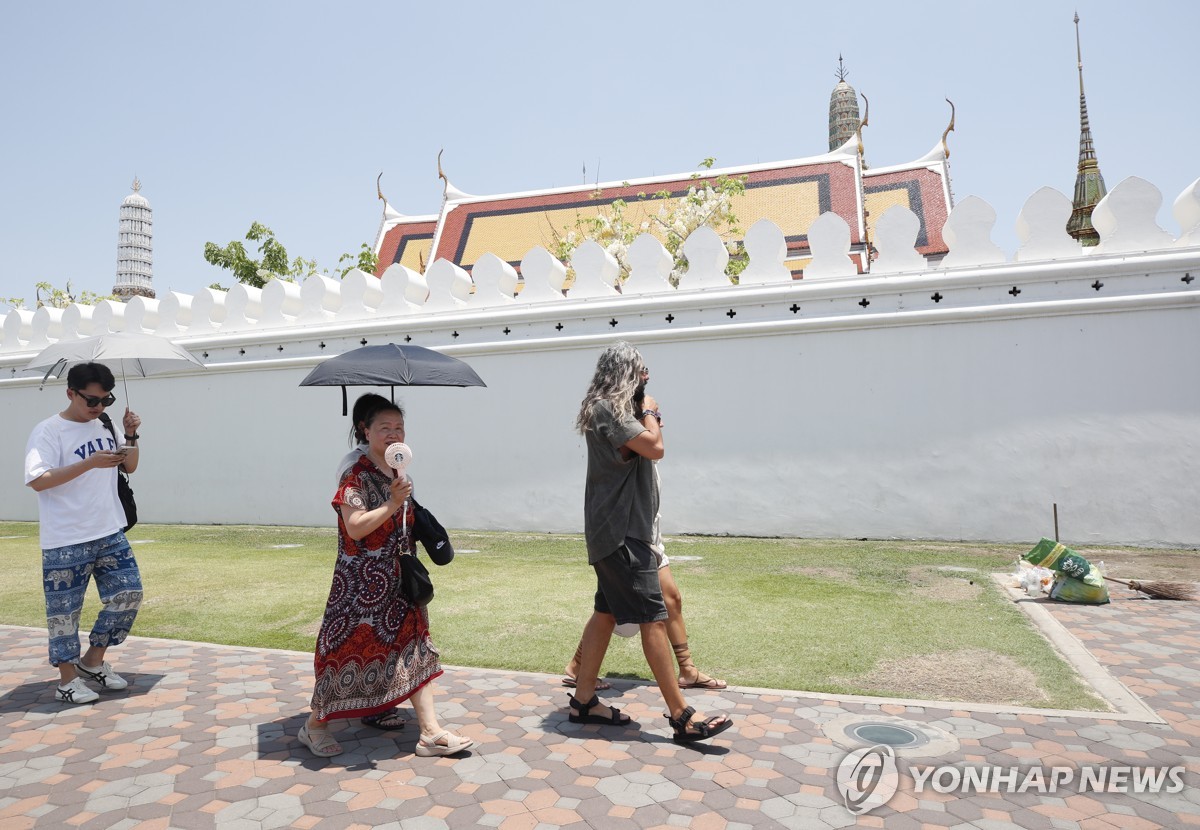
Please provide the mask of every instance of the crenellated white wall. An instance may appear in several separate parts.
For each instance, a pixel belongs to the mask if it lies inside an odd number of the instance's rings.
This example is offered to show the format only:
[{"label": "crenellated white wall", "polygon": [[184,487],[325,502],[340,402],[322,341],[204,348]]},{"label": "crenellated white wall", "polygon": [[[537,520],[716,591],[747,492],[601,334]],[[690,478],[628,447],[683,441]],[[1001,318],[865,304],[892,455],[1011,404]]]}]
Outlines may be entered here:
[{"label": "crenellated white wall", "polygon": [[519,295],[510,264],[485,256],[471,276],[442,260],[421,275],[394,265],[381,280],[363,274],[223,292],[167,293],[158,303],[9,312],[0,343],[0,396],[12,441],[0,447],[2,518],[36,519],[36,497],[20,483],[24,439],[35,422],[62,408],[65,385],[19,372],[47,342],[115,330],[144,330],[171,337],[203,359],[208,370],[129,381],[129,395],[143,420],[144,456],[134,482],[144,522],[331,524],[332,467],[348,446],[339,389],[297,387],[319,360],[368,343],[414,342],[463,358],[487,381],[487,389],[397,389],[407,409],[418,496],[451,528],[579,531],[585,455],[572,420],[601,348],[622,337],[643,349],[665,418],[664,525],[666,531],[800,536],[1031,540],[1052,532],[1051,503],[1058,503],[1063,539],[1078,543],[1200,545],[1200,514],[1193,505],[1200,450],[1200,252],[1196,233],[1200,189],[1193,185],[1174,202],[1183,235],[1178,240],[1152,223],[1161,198],[1149,183],[1127,179],[1098,208],[1101,250],[1083,250],[1063,232],[1062,194],[1039,190],[1017,220],[1022,246],[1011,258],[989,240],[995,212],[983,201],[965,198],[946,223],[951,253],[934,269],[911,256],[915,229],[904,207],[881,216],[871,274],[848,270],[843,227],[820,218],[810,231],[815,268],[802,282],[781,278],[783,244],[777,227],[760,223],[746,237],[751,263],[740,286],[722,277],[726,252],[712,233],[699,232],[686,242],[691,267],[675,289],[665,278],[665,251],[648,236],[629,252],[634,273],[618,292],[616,263],[597,245],[582,245],[573,260],[576,282],[563,295],[564,268],[539,248],[525,255]]}]

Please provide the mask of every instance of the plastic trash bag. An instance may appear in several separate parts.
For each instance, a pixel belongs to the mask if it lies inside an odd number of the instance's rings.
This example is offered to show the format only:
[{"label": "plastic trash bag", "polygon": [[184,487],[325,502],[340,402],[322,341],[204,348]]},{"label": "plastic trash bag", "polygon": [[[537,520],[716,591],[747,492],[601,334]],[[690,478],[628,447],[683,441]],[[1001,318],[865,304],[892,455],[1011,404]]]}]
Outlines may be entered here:
[{"label": "plastic trash bag", "polygon": [[1063,544],[1043,538],[1023,559],[1033,565],[1051,569],[1057,573],[1049,591],[1049,598],[1069,602],[1092,604],[1104,604],[1110,601],[1107,588],[1101,570],[1089,563],[1087,559]]}]

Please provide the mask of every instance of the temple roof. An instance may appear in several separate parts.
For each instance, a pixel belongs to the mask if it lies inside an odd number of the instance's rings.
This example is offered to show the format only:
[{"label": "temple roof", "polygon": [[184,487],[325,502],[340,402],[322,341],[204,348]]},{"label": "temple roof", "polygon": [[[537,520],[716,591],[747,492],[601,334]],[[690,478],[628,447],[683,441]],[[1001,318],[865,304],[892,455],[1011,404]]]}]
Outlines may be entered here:
[{"label": "temple roof", "polygon": [[439,167],[439,175],[445,183],[441,213],[409,217],[387,209],[376,242],[379,275],[395,262],[422,273],[434,260],[444,259],[468,271],[488,252],[519,269],[520,262],[534,246],[556,251],[558,240],[617,200],[625,200],[624,218],[635,225],[657,213],[662,203],[654,195],[666,190],[674,197],[686,195],[689,188],[721,176],[745,178],[745,192],[731,198],[733,212],[743,232],[765,217],[777,225],[786,237],[786,265],[798,276],[810,258],[807,230],[822,213],[833,212],[845,221],[850,231],[851,256],[862,272],[874,222],[891,206],[902,205],[915,213],[921,226],[916,247],[924,256],[937,259],[948,251],[940,233],[952,206],[945,136],[928,154],[911,162],[865,170],[862,162],[861,123],[838,148],[819,156],[622,181],[484,196],[470,195],[453,186]]}]

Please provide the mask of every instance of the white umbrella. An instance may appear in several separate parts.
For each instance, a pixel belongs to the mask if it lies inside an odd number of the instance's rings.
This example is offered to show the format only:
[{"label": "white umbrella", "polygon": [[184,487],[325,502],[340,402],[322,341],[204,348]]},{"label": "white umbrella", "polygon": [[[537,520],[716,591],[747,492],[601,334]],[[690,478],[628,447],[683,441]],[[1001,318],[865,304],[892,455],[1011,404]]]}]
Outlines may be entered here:
[{"label": "white umbrella", "polygon": [[[204,364],[190,352],[167,339],[153,335],[124,332],[118,332],[56,343],[42,350],[23,370],[45,370],[43,381],[52,376],[59,376],[73,364],[88,362],[101,362],[115,369],[119,364],[124,384],[126,373],[138,377],[178,370],[190,363],[204,369]],[[124,391],[128,400],[127,383]]]}]

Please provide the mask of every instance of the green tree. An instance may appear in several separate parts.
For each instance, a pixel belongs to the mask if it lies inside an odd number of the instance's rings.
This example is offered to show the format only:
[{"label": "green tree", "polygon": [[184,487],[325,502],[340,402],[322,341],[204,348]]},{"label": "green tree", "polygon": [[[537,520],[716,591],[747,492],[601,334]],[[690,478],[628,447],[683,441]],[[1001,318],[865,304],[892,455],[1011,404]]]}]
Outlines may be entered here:
[{"label": "green tree", "polygon": [[[65,289],[57,288],[47,281],[35,283],[35,293],[36,303],[35,308],[47,307],[62,309],[74,303],[86,305],[93,305],[103,300],[122,301],[114,295],[103,295],[85,290],[77,296],[73,293],[71,281],[67,280]],[[25,309],[25,298],[0,298],[0,304],[6,304],[15,309]]]},{"label": "green tree", "polygon": [[247,253],[246,246],[239,240],[234,240],[222,247],[212,242],[206,242],[204,248],[204,258],[209,263],[230,271],[238,282],[261,289],[269,279],[276,277],[292,281],[306,277],[318,271],[316,262],[298,257],[290,261],[285,247],[278,241],[270,228],[254,220],[245,237],[246,241],[257,242],[260,258],[254,259]]},{"label": "green tree", "polygon": [[345,253],[341,255],[334,270],[343,278],[352,270],[356,268],[368,274],[373,274],[378,264],[378,256],[368,243],[362,243],[357,254]]},{"label": "green tree", "polygon": [[[269,227],[254,220],[245,237],[247,241],[257,243],[258,258],[253,258],[241,240],[234,240],[222,247],[208,241],[204,248],[204,258],[209,263],[230,271],[238,282],[261,289],[272,277],[295,282],[322,271],[315,260],[298,257],[290,260],[286,249]],[[333,271],[342,279],[354,267],[373,274],[377,264],[378,257],[367,243],[363,243],[357,253],[343,253]],[[224,289],[219,283],[212,283],[211,288]]]}]

